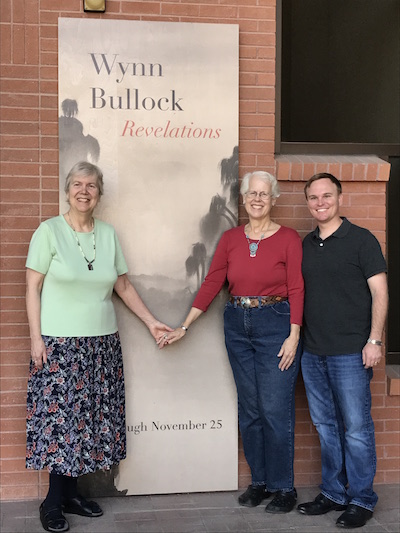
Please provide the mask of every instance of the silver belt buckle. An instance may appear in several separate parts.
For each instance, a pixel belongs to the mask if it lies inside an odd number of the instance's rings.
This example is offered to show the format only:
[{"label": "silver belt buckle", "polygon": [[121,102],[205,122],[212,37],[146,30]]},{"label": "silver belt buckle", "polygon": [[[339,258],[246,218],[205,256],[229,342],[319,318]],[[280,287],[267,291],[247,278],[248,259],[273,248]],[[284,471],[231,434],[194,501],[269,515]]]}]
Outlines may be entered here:
[{"label": "silver belt buckle", "polygon": [[249,297],[242,297],[240,300],[241,306],[245,308],[250,308],[251,304],[251,301]]}]

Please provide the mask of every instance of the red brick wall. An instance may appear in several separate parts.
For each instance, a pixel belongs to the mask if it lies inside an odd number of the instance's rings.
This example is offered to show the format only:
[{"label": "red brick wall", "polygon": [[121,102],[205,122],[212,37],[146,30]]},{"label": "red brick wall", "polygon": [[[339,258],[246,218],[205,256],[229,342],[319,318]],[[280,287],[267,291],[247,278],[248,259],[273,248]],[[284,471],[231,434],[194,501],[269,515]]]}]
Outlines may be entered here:
[{"label": "red brick wall", "polygon": [[[278,170],[283,193],[275,210],[276,221],[295,227],[303,234],[312,229],[312,222],[304,204],[302,182],[316,165],[283,165],[277,169],[274,156],[275,90],[275,0],[174,0],[155,1],[107,0],[107,12],[103,15],[83,14],[82,0],[0,0],[1,126],[1,389],[0,499],[32,499],[42,497],[47,489],[47,473],[25,471],[25,395],[30,347],[24,300],[24,264],[30,236],[41,220],[58,214],[58,137],[57,62],[57,24],[59,16],[240,24],[240,174],[253,169]],[[376,482],[399,482],[398,442],[400,433],[398,417],[398,398],[386,396],[384,365],[377,369],[372,387],[379,461]],[[346,206],[343,212],[357,222],[370,228],[385,246],[385,184],[378,176],[355,176],[353,167],[351,182],[346,190]],[[319,483],[320,477],[318,440],[310,422],[303,386],[300,381],[297,391],[296,458],[296,485]],[[241,450],[239,465],[239,484],[244,487],[249,481],[249,472]],[[241,209],[241,222],[245,216]]]}]

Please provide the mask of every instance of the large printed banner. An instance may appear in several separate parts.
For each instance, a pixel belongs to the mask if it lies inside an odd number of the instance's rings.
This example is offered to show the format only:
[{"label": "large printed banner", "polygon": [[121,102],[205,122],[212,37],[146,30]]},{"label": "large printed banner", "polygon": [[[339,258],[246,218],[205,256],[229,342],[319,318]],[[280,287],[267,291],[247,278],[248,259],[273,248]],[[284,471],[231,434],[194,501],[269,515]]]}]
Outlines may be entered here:
[{"label": "large printed banner", "polygon": [[[129,278],[156,317],[174,327],[181,324],[205,275],[217,243],[223,231],[237,224],[238,168],[238,25],[226,25],[78,19],[59,19],[60,191],[68,171],[76,161],[87,160],[98,164],[104,173],[105,191],[95,215],[113,224],[117,231],[129,266]],[[223,341],[223,309],[227,294],[222,292],[181,341],[160,351],[144,325],[117,300],[116,304],[124,357],[127,404],[127,458],[112,473],[115,490],[125,494],[141,494],[228,490],[237,489],[237,404],[235,388]],[[60,192],[60,210],[67,211],[64,194]]]}]

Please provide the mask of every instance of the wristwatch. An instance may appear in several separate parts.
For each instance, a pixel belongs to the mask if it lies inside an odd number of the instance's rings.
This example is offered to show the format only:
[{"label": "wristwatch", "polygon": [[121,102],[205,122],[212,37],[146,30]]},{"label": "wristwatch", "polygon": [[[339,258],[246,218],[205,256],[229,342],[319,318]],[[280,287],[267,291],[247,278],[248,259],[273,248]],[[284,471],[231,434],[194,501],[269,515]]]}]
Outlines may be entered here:
[{"label": "wristwatch", "polygon": [[382,346],[383,344],[381,340],[379,340],[368,338],[367,341],[367,343],[370,343],[375,345]]}]

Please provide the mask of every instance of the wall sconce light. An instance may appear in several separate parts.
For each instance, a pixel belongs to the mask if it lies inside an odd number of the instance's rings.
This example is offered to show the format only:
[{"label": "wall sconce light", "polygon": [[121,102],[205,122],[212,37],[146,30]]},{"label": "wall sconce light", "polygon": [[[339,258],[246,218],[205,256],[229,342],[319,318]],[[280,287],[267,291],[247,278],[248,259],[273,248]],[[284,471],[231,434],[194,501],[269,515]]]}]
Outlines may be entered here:
[{"label": "wall sconce light", "polygon": [[85,12],[96,12],[100,13],[105,12],[106,8],[105,7],[105,1],[107,0],[83,0],[84,13]]}]

